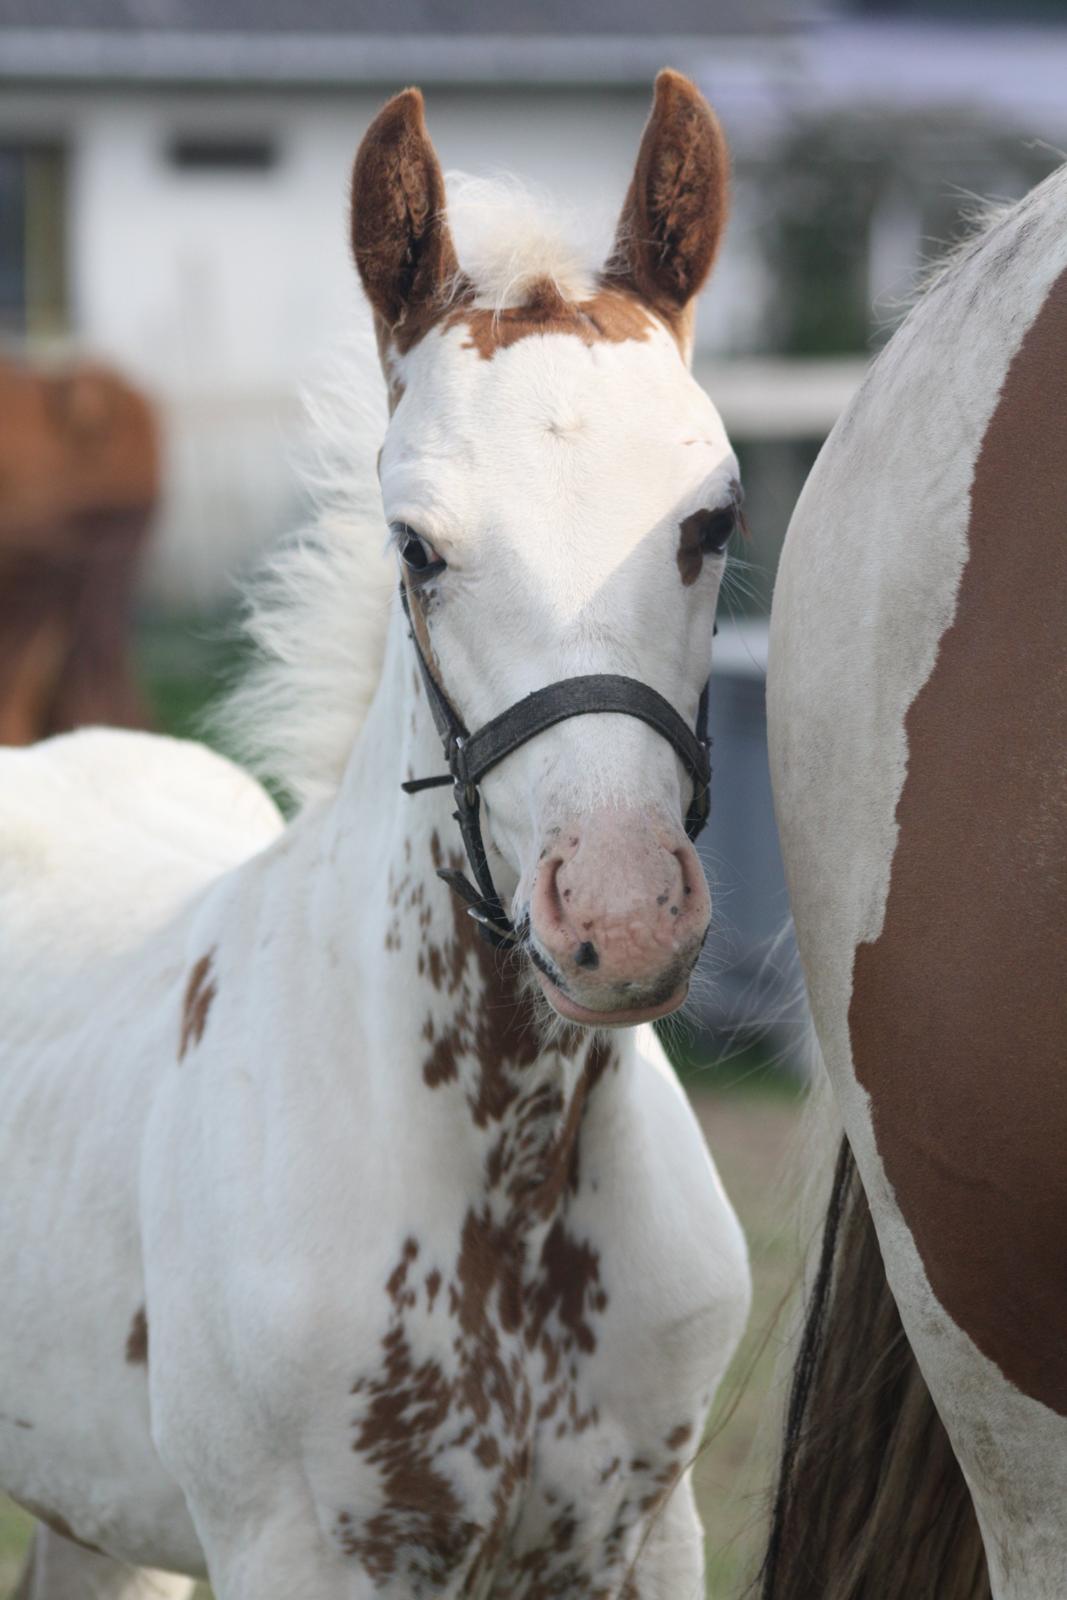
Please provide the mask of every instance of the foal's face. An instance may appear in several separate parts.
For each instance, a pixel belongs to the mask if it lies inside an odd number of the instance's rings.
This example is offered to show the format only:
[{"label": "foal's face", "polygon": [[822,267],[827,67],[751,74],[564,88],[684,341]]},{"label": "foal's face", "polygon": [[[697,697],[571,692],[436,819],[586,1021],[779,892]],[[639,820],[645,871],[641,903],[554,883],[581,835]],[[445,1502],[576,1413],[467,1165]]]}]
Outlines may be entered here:
[{"label": "foal's face", "polygon": [[[704,261],[672,263],[674,299],[656,286],[668,247],[624,267],[577,307],[546,283],[532,284],[525,304],[495,316],[461,295],[439,295],[437,316],[404,305],[392,324],[360,236],[360,171],[373,127],[356,168],[356,251],[375,308],[395,404],[381,459],[382,492],[416,629],[439,681],[468,728],[475,729],[531,691],[561,679],[588,673],[616,673],[643,680],[664,695],[692,726],[709,665],[715,601],[738,504],[737,466],[720,419],[686,368],[687,305],[709,264],[715,240],[703,239]],[[680,1003],[709,922],[710,905],[702,870],[683,830],[691,783],[669,743],[634,717],[594,714],[568,720],[523,745],[483,780],[484,831],[499,889],[511,894],[514,920],[529,921],[529,950],[550,1001],[573,1021],[627,1023],[663,1013]],[[694,139],[713,178],[722,174],[704,146],[719,135],[702,102],[684,80],[664,75],[642,153],[652,189],[658,145]],[[417,98],[394,100],[378,122],[409,100],[400,124],[409,160],[413,142],[430,154]],[[627,229],[653,238],[656,219],[634,213],[643,168],[639,160]],[[426,199],[441,245],[440,199]],[[410,239],[403,267],[412,281]],[[382,134],[370,154],[381,161]]]}]

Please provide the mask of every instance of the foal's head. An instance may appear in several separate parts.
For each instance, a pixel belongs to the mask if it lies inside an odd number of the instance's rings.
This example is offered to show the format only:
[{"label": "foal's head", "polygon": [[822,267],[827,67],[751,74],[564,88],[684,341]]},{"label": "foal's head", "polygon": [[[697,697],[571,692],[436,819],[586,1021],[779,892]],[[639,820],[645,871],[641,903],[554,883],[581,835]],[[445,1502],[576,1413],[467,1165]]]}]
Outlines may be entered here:
[{"label": "foal's head", "polygon": [[[535,689],[575,675],[613,672],[642,680],[664,695],[692,726],[709,664],[713,620],[726,543],[738,514],[737,464],[719,416],[688,371],[693,301],[712,265],[726,212],[727,158],[719,126],[696,88],[675,73],[662,73],[609,263],[584,284],[518,260],[508,293],[488,292],[458,262],[445,210],[444,184],[416,89],[399,94],[378,115],[357,155],[352,185],[355,258],[374,314],[393,410],[379,465],[382,491],[413,622],[432,672],[468,728],[475,729]],[[698,859],[683,829],[691,782],[668,741],[626,714],[596,713],[562,722],[513,752],[483,781],[484,830],[497,883],[529,930],[528,948],[547,996],[562,1015],[585,1024],[629,1023],[665,1013],[680,1004],[709,922],[710,900]]]}]

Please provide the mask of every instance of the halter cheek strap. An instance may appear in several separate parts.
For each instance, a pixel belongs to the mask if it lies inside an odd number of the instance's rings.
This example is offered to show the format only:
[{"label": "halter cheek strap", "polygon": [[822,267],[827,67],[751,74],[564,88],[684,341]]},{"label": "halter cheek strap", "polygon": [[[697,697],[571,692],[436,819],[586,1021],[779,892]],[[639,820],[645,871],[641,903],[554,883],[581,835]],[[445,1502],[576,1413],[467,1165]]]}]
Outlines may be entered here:
[{"label": "halter cheek strap", "polygon": [[695,733],[663,696],[640,680],[613,674],[595,674],[562,679],[524,697],[471,735],[432,673],[411,622],[407,589],[401,580],[400,594],[436,728],[443,742],[449,773],[403,782],[402,789],[409,794],[452,783],[456,809],[455,813],[474,882],[458,869],[440,868],[437,873],[459,897],[489,943],[500,948],[520,942],[521,936],[510,921],[495,886],[486,856],[480,822],[480,781],[516,749],[557,723],[575,716],[606,713],[629,715],[646,723],[670,743],[689,774],[694,788],[684,827],[690,840],[696,840],[710,813],[710,739],[707,732],[709,684],[705,683],[700,698]]}]

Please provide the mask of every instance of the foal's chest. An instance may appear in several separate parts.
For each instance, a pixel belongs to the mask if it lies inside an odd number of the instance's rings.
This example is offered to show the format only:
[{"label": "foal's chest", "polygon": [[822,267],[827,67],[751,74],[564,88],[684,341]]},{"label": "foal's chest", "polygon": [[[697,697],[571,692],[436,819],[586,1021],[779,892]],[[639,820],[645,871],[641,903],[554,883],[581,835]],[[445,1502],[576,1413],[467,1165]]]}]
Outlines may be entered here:
[{"label": "foal's chest", "polygon": [[603,1346],[609,1319],[617,1314],[595,1245],[557,1218],[529,1251],[502,1235],[487,1212],[467,1215],[453,1269],[446,1273],[412,1237],[404,1243],[386,1286],[391,1310],[374,1359],[354,1378],[350,1396],[351,1448],[358,1464],[351,1498],[337,1509],[332,1534],[342,1552],[357,1561],[383,1596],[409,1599],[454,1594],[489,1600],[539,1600],[550,1595],[609,1597],[618,1593],[644,1524],[682,1471],[692,1430],[687,1423],[641,1429],[618,1398],[627,1387],[606,1362]]}]

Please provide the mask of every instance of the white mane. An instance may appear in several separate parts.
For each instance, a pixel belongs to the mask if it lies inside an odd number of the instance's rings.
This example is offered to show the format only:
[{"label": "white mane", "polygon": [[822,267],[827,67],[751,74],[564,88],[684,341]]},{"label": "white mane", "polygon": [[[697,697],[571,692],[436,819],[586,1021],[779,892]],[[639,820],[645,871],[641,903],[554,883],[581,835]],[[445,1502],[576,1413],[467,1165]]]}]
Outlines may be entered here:
[{"label": "white mane", "polygon": [[[387,426],[386,395],[369,331],[350,350],[343,375],[306,403],[316,445],[312,466],[305,475],[318,507],[309,526],[270,557],[246,593],[244,624],[257,656],[242,682],[210,717],[211,728],[234,754],[259,775],[275,782],[301,805],[334,794],[377,687],[396,582],[395,564],[388,553],[375,461]],[[476,303],[499,311],[522,303],[533,283],[550,279],[567,299],[583,299],[593,292],[596,268],[606,252],[589,239],[583,248],[577,221],[510,177],[490,180],[448,175],[448,216],[465,276],[473,284]]]}]

